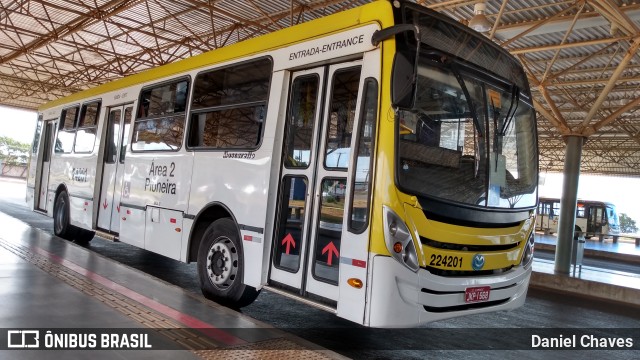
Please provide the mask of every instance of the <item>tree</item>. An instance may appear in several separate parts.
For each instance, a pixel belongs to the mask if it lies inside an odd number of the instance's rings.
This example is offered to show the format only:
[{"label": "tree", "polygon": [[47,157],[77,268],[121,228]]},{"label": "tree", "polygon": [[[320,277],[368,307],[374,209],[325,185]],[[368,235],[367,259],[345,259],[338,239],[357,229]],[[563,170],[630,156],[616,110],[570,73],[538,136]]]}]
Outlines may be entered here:
[{"label": "tree", "polygon": [[26,164],[28,159],[28,153],[30,149],[30,145],[25,143],[20,142],[11,138],[4,136],[0,136],[0,161],[6,164],[11,165]]},{"label": "tree", "polygon": [[624,233],[634,233],[638,232],[638,229],[636,225],[636,221],[632,219],[627,215],[624,213],[620,213],[619,219],[620,221],[621,232]]}]

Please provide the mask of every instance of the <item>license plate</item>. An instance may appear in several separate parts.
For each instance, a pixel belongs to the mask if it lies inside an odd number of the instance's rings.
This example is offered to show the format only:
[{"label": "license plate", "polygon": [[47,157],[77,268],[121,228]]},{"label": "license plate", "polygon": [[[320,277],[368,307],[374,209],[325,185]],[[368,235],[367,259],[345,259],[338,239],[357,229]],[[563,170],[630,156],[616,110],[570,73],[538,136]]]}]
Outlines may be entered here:
[{"label": "license plate", "polygon": [[490,288],[489,286],[483,286],[481,287],[471,287],[465,289],[465,303],[483,302],[489,300]]}]

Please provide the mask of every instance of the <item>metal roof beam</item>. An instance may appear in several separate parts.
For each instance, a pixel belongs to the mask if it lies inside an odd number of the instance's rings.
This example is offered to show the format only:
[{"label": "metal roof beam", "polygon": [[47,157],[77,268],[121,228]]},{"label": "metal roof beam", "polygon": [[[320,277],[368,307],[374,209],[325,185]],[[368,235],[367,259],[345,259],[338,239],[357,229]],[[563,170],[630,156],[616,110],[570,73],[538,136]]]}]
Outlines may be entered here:
[{"label": "metal roof beam", "polygon": [[619,64],[597,99],[593,104],[589,112],[584,120],[580,125],[582,131],[591,121],[602,104],[606,99],[608,95],[613,88],[625,69],[630,60],[635,56],[640,46],[640,36],[632,43],[627,52]]},{"label": "metal roof beam", "polygon": [[[563,81],[558,81],[558,80],[545,84],[549,87],[565,87],[585,85],[592,85],[609,84],[613,78],[601,78],[599,79],[571,80]],[[619,77],[612,81],[615,83],[626,82],[640,82],[640,76],[633,76],[631,77]]]},{"label": "metal roof beam", "polygon": [[619,9],[617,5],[610,0],[601,0],[590,2],[590,5],[594,7],[597,11],[611,23],[611,27],[615,23],[625,34],[633,36],[640,33],[640,28],[623,12]]},{"label": "metal roof beam", "polygon": [[[571,133],[571,131],[565,120],[563,119],[562,115],[555,106],[551,106],[552,108],[553,114],[547,110],[535,99],[533,99],[535,109],[542,115],[554,126],[564,135],[567,135]],[[547,102],[551,101],[552,100],[547,100]]]},{"label": "metal roof beam", "polygon": [[612,123],[618,119],[621,115],[631,110],[640,105],[640,96],[634,100],[629,102],[625,105],[614,112],[607,117],[599,121],[593,125],[585,128],[582,132],[587,136],[594,134],[596,132],[603,127],[608,125]]},{"label": "metal roof beam", "polygon": [[26,45],[21,49],[5,56],[0,58],[0,64],[7,63],[38,48],[42,47],[62,37],[70,35],[77,32],[90,25],[96,22],[96,15],[104,19],[119,13],[127,9],[133,4],[142,0],[112,0],[106,4],[87,14],[44,35],[38,39]]},{"label": "metal roof beam", "polygon": [[532,24],[532,26],[518,34],[503,42],[501,45],[506,48],[516,41],[537,29],[550,22],[564,15],[577,8],[578,3],[576,3],[571,5],[565,9],[555,14],[551,17],[542,20]]},{"label": "metal roof beam", "polygon": [[615,37],[611,38],[595,39],[570,43],[550,45],[547,45],[530,47],[514,49],[509,49],[510,53],[515,55],[553,50],[569,48],[582,47],[593,46],[591,45],[607,44],[615,42],[631,40],[632,37],[624,36],[622,37]]}]

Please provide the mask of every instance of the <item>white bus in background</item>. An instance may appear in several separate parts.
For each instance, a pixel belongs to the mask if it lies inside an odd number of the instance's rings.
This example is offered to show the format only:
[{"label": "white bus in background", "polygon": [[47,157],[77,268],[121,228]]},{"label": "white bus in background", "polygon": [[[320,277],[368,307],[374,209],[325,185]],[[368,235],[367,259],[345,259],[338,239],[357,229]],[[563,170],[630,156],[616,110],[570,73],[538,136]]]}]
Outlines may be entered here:
[{"label": "white bus in background", "polygon": [[[620,233],[620,227],[618,215],[614,204],[607,202],[579,199],[577,203],[575,229],[577,233],[584,234],[586,238],[598,237],[601,242],[605,237],[617,237]],[[540,197],[537,213],[536,224],[536,230],[549,234],[557,233],[561,200],[557,198],[546,198]]]}]

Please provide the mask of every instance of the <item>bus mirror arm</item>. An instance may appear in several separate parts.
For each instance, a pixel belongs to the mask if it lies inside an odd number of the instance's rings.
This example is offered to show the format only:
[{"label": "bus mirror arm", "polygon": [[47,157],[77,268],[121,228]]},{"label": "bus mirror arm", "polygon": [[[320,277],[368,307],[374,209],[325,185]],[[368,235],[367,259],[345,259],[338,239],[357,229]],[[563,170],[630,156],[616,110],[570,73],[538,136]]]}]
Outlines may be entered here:
[{"label": "bus mirror arm", "polygon": [[373,33],[371,41],[373,46],[377,46],[383,41],[391,37],[401,33],[408,32],[413,32],[417,43],[420,43],[419,33],[419,29],[416,25],[408,24],[399,24],[381,30],[377,30]]}]

